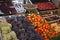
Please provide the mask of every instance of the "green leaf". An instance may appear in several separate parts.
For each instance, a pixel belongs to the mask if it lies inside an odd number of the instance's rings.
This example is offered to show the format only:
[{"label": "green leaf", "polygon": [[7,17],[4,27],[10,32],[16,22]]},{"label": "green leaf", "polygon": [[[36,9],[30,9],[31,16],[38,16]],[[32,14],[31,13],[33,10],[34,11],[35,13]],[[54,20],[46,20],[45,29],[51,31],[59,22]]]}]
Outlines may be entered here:
[{"label": "green leaf", "polygon": [[35,24],[34,27],[35,28],[38,26]]},{"label": "green leaf", "polygon": [[53,32],[52,28],[51,30],[50,28],[50,32]]},{"label": "green leaf", "polygon": [[55,36],[54,35],[53,40],[57,40],[57,37]]},{"label": "green leaf", "polygon": [[60,34],[59,32],[57,40],[60,40]]},{"label": "green leaf", "polygon": [[39,22],[43,25],[44,25],[44,22],[42,21]]}]

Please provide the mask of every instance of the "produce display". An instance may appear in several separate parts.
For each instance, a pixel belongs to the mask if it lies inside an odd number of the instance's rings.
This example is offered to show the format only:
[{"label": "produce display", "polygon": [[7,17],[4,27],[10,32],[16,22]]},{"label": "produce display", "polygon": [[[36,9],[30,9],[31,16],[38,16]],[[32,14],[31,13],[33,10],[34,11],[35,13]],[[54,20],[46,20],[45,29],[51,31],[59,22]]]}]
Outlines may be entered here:
[{"label": "produce display", "polygon": [[58,23],[51,23],[51,27],[55,27],[55,30],[58,32],[60,32],[60,24]]},{"label": "produce display", "polygon": [[16,34],[18,39],[21,40],[44,40],[42,36],[39,36],[37,32],[35,31],[33,26],[32,25],[28,20],[26,17],[22,16],[18,17],[20,16],[16,17],[17,21],[13,18],[6,18],[8,23],[11,23],[12,27],[12,30],[15,31]]},{"label": "produce display", "polygon": [[23,6],[27,9],[37,8],[36,5],[32,4],[26,4]]},{"label": "produce display", "polygon": [[40,2],[35,4],[37,5],[39,10],[47,10],[59,8],[51,2]]},{"label": "produce display", "polygon": [[38,7],[34,4],[27,3],[29,4],[25,4],[23,5],[26,10],[27,15],[28,14],[33,12],[37,12],[35,11],[37,8]]},{"label": "produce display", "polygon": [[52,21],[60,19],[60,17],[58,16],[51,16],[53,17],[44,18],[48,21]]},{"label": "produce display", "polygon": [[14,6],[18,14],[19,13],[25,12],[25,10],[22,4],[23,3],[13,3]]},{"label": "produce display", "polygon": [[0,30],[2,33],[2,40],[12,40],[10,39],[14,40],[18,40],[14,31],[11,30],[11,26],[12,28],[11,24],[10,24],[6,22],[0,22]]},{"label": "produce display", "polygon": [[[49,22],[44,19],[40,15],[37,15],[38,14],[32,13],[32,14],[25,17],[25,16],[16,16],[16,18],[13,17],[8,17],[7,15],[6,20],[7,22],[0,22],[0,28],[1,28],[2,34],[4,34],[2,36],[5,36],[3,37],[3,40],[11,40],[11,36],[12,36],[12,38],[14,38],[13,40],[56,40],[55,38],[60,37],[58,35],[57,29],[55,29],[56,27],[54,26],[56,24],[52,25],[53,27],[50,26],[48,23]],[[13,36],[13,34],[15,35]],[[8,23],[7,23],[8,22]],[[9,23],[10,23],[10,24]],[[27,25],[28,24],[28,25]],[[8,36],[9,35],[9,36]]]},{"label": "produce display", "polygon": [[55,20],[59,19],[59,17],[57,16],[52,16],[54,17],[50,17]]},{"label": "produce display", "polygon": [[10,2],[1,2],[0,9],[3,13],[8,14],[14,13],[12,14],[17,13],[14,7],[12,8],[9,7],[14,5]]},{"label": "produce display", "polygon": [[54,26],[52,29],[50,26],[46,20],[45,20],[39,15],[32,13],[32,14],[27,16],[27,20],[28,18],[32,24],[35,28],[35,29],[38,33],[39,35],[43,36],[44,40],[48,40],[54,37],[54,36],[58,37],[58,32],[56,32]]},{"label": "produce display", "polygon": [[[23,0],[23,1],[24,2],[19,2],[17,2],[21,0],[16,1],[18,0],[13,1],[15,0],[0,0],[0,16],[1,14],[0,21],[0,40],[60,40],[60,25],[58,24],[60,24],[60,16],[56,15],[58,12],[58,11],[54,10],[59,8],[51,1],[53,0],[30,0],[26,1],[28,0]],[[55,22],[51,23],[50,24],[50,20],[52,22],[53,21],[57,21]],[[28,4],[24,4],[22,3],[25,2]],[[55,13],[56,12],[56,14],[52,14]],[[58,21],[55,20],[59,20],[59,21]]]},{"label": "produce display", "polygon": [[43,14],[42,17],[47,17],[52,16],[52,14]]},{"label": "produce display", "polygon": [[25,11],[24,7],[19,3],[15,3],[9,2],[0,2],[1,6],[0,4],[0,10],[5,14],[13,14],[20,13]]}]

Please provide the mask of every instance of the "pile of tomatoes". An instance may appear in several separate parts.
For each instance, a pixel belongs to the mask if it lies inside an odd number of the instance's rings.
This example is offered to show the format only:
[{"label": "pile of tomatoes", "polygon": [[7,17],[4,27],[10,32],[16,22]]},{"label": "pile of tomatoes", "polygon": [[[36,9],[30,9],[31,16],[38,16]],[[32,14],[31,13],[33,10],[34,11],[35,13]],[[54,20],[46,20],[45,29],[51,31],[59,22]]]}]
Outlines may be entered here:
[{"label": "pile of tomatoes", "polygon": [[51,2],[39,2],[41,3],[37,3],[38,9],[41,10],[45,10],[54,9],[59,8]]},{"label": "pile of tomatoes", "polygon": [[50,40],[49,39],[54,37],[56,34],[56,38],[58,36],[58,32],[56,32],[54,28],[51,28],[47,21],[44,19],[42,19],[44,18],[39,15],[32,13],[32,14],[27,16],[27,18],[32,24],[35,28],[35,31],[37,31],[39,35],[44,36],[42,37],[46,40]]}]

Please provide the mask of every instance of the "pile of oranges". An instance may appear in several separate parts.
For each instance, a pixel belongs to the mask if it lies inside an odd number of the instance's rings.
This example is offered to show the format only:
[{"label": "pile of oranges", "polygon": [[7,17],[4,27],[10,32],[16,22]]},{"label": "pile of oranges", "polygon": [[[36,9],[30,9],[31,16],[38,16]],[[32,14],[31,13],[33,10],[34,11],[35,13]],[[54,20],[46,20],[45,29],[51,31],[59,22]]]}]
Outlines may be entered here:
[{"label": "pile of oranges", "polygon": [[35,29],[38,33],[39,35],[43,36],[44,40],[49,40],[49,38],[53,38],[55,34],[57,36],[58,36],[58,32],[55,31],[54,28],[51,28],[47,21],[44,19],[39,15],[33,13],[33,14],[27,16],[27,18],[32,24],[35,28]]}]

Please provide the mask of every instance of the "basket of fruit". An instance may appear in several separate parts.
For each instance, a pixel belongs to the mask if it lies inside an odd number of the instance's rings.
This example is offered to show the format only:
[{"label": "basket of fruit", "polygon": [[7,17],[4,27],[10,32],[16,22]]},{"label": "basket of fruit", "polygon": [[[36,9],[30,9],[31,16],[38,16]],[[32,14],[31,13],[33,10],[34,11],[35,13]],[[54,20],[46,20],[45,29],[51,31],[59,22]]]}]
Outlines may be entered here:
[{"label": "basket of fruit", "polygon": [[60,25],[57,24],[59,23],[52,23],[51,26],[53,28],[55,28],[55,31],[60,32]]},{"label": "basket of fruit", "polygon": [[54,27],[57,29],[54,29],[58,32],[60,32],[60,27]]},{"label": "basket of fruit", "polygon": [[54,4],[51,2],[40,2],[42,3],[37,3],[38,9],[41,11],[52,10],[58,9],[58,7]]},{"label": "basket of fruit", "polygon": [[24,4],[24,7],[25,9],[30,11],[31,10],[37,9],[37,6],[33,4],[31,4],[27,3],[29,4]]}]

